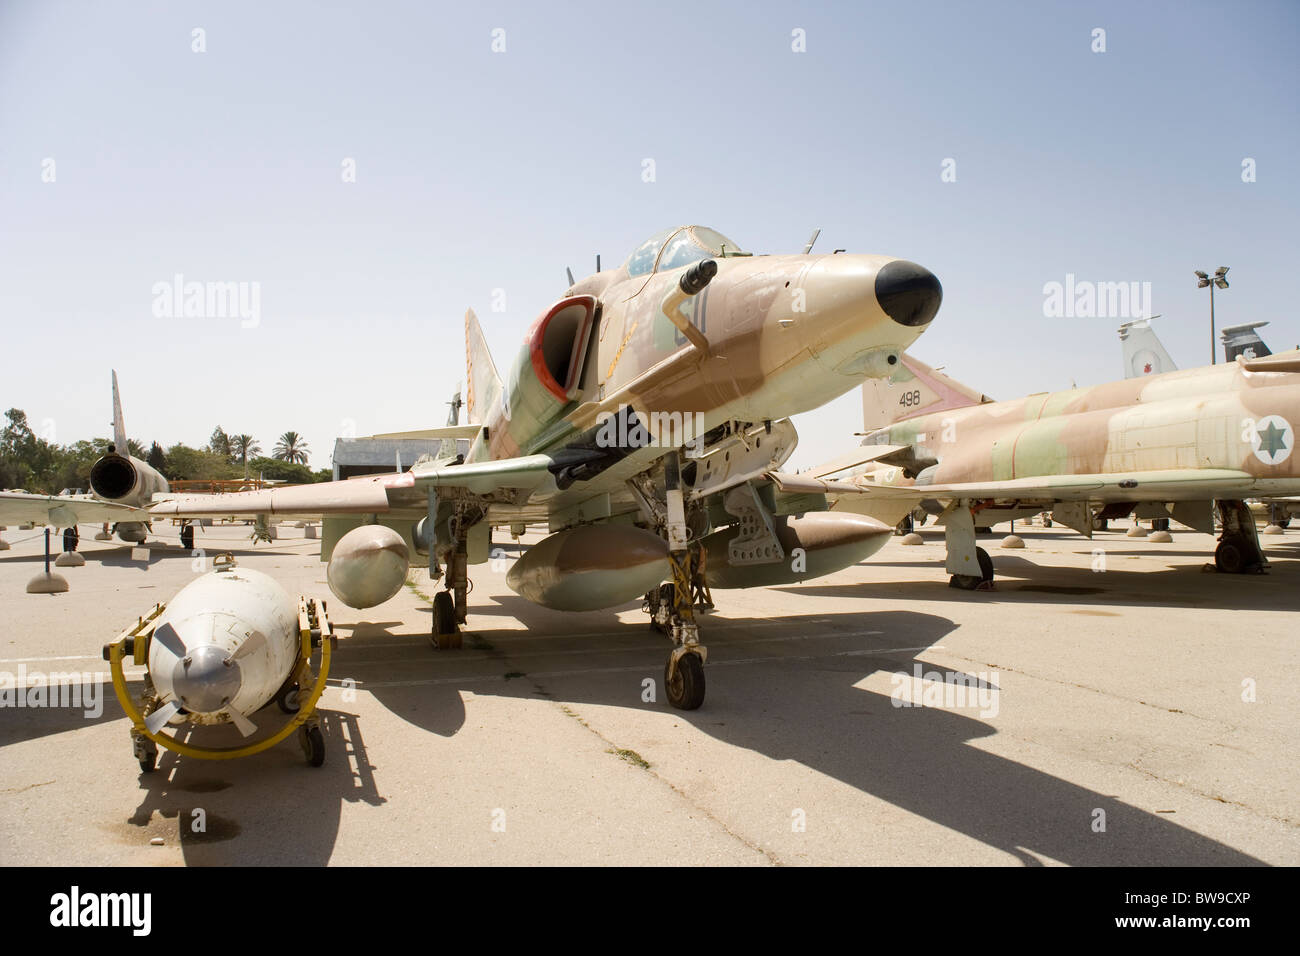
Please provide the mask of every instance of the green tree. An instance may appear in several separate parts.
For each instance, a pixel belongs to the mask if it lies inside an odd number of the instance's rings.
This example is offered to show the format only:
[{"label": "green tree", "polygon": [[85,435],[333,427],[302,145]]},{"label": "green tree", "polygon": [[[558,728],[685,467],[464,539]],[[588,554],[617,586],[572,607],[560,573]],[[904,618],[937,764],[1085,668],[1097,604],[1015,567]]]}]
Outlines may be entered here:
[{"label": "green tree", "polygon": [[225,480],[239,478],[239,471],[226,456],[213,453],[206,449],[194,449],[179,443],[168,448],[165,454],[167,467],[163,473],[168,480]]},{"label": "green tree", "polygon": [[310,449],[308,445],[296,431],[286,431],[280,438],[273,452],[273,457],[283,461],[305,465],[308,463]]},{"label": "green tree", "polygon": [[161,446],[156,441],[152,443],[146,460],[148,464],[160,473],[164,472],[166,468],[165,454]]},{"label": "green tree", "polygon": [[258,457],[250,460],[248,467],[251,474],[267,480],[282,481],[293,484],[302,484],[313,483],[316,479],[315,474],[305,465],[276,458]]},{"label": "green tree", "polygon": [[248,478],[248,463],[250,458],[259,454],[262,450],[260,445],[253,436],[246,434],[229,436],[232,454],[242,462],[244,473],[244,478]]},{"label": "green tree", "polygon": [[59,447],[36,436],[29,425],[24,411],[11,407],[5,414],[7,424],[0,432],[0,485],[9,488],[23,488],[28,491],[50,493],[61,489],[51,487],[56,480],[59,461]]},{"label": "green tree", "polygon": [[210,438],[207,449],[211,453],[231,459],[233,455],[230,436],[218,425],[214,430]]}]

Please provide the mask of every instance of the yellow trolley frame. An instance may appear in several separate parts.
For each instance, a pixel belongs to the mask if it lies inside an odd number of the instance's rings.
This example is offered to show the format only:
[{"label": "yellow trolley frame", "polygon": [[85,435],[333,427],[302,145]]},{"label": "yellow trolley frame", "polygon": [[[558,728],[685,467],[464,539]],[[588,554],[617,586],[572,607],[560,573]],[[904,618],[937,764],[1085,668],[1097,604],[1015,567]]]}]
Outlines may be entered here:
[{"label": "yellow trolley frame", "polygon": [[250,744],[231,748],[202,747],[180,741],[164,733],[151,733],[145,723],[145,714],[132,698],[126,684],[123,662],[129,656],[133,664],[147,666],[149,645],[158,619],[167,605],[158,604],[104,648],[104,656],[110,665],[114,689],[120,704],[132,723],[131,737],[138,744],[147,739],[182,756],[210,760],[223,760],[253,755],[278,744],[301,726],[308,732],[319,727],[316,707],[326,685],[331,661],[333,635],[324,604],[300,596],[298,620],[300,640],[298,660],[294,672],[300,696],[312,677],[310,658],[318,638],[321,651],[320,667],[305,700],[300,701],[299,710],[274,734]]}]

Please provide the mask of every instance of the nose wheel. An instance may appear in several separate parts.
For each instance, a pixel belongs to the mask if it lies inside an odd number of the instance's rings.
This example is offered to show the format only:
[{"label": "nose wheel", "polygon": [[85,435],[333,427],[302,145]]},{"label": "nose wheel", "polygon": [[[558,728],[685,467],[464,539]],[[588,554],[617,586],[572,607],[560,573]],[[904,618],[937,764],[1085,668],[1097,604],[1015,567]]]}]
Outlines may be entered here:
[{"label": "nose wheel", "polygon": [[460,632],[452,592],[444,590],[438,592],[434,598],[432,612],[433,619],[431,641],[437,650],[454,650],[462,647],[462,637]]},{"label": "nose wheel", "polygon": [[703,664],[699,654],[680,648],[675,650],[665,667],[665,689],[670,705],[680,710],[694,710],[699,708],[704,701],[706,690],[706,683]]},{"label": "nose wheel", "polygon": [[670,554],[670,562],[675,582],[665,584],[647,594],[643,609],[651,615],[651,628],[671,637],[675,645],[665,666],[664,677],[665,691],[669,704],[677,710],[696,710],[704,703],[706,683],[703,667],[708,651],[698,640],[698,626],[695,622],[690,570],[692,554]]}]

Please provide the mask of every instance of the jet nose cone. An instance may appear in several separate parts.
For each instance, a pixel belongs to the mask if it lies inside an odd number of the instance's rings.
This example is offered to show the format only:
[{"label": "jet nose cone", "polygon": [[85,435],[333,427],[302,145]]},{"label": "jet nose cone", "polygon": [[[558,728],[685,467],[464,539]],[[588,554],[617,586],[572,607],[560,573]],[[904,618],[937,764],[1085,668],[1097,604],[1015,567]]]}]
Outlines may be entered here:
[{"label": "jet nose cone", "polygon": [[190,651],[187,656],[177,663],[173,678],[175,693],[186,710],[197,713],[213,713],[225,706],[241,689],[241,676],[239,666],[224,649],[214,645],[202,645]]},{"label": "jet nose cone", "polygon": [[875,296],[880,306],[889,317],[899,324],[910,327],[921,327],[927,325],[936,315],[942,300],[942,287],[937,277],[924,267],[906,260],[894,260],[881,267],[875,278]]}]

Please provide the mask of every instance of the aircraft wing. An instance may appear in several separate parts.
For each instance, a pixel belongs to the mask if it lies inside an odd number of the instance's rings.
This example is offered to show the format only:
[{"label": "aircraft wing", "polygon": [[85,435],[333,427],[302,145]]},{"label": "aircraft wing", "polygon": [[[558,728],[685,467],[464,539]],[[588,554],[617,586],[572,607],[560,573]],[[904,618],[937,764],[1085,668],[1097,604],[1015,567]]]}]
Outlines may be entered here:
[{"label": "aircraft wing", "polygon": [[979,499],[1049,501],[1151,501],[1192,500],[1222,496],[1230,493],[1237,497],[1254,489],[1257,480],[1246,472],[1224,469],[1180,469],[1172,470],[1084,475],[1047,476],[994,481],[920,485],[887,485],[864,480],[828,480],[801,474],[769,473],[769,477],[784,491],[798,493],[820,493],[893,499]]},{"label": "aircraft wing", "polygon": [[426,513],[429,489],[454,489],[495,502],[520,505],[541,485],[554,490],[553,478],[548,468],[553,462],[549,456],[535,455],[483,462],[455,464],[449,461],[428,462],[403,473],[380,474],[345,480],[224,494],[170,496],[154,502],[149,514],[164,517],[317,517],[332,515],[394,514],[407,517]]},{"label": "aircraft wing", "polygon": [[908,445],[863,445],[846,454],[833,459],[806,472],[801,473],[800,477],[814,477],[819,478],[862,465],[882,460],[901,452],[907,451],[912,447]]},{"label": "aircraft wing", "polygon": [[145,509],[102,500],[91,496],[51,496],[13,492],[0,492],[0,525],[28,523],[69,527],[82,523],[149,521],[152,515]]}]

